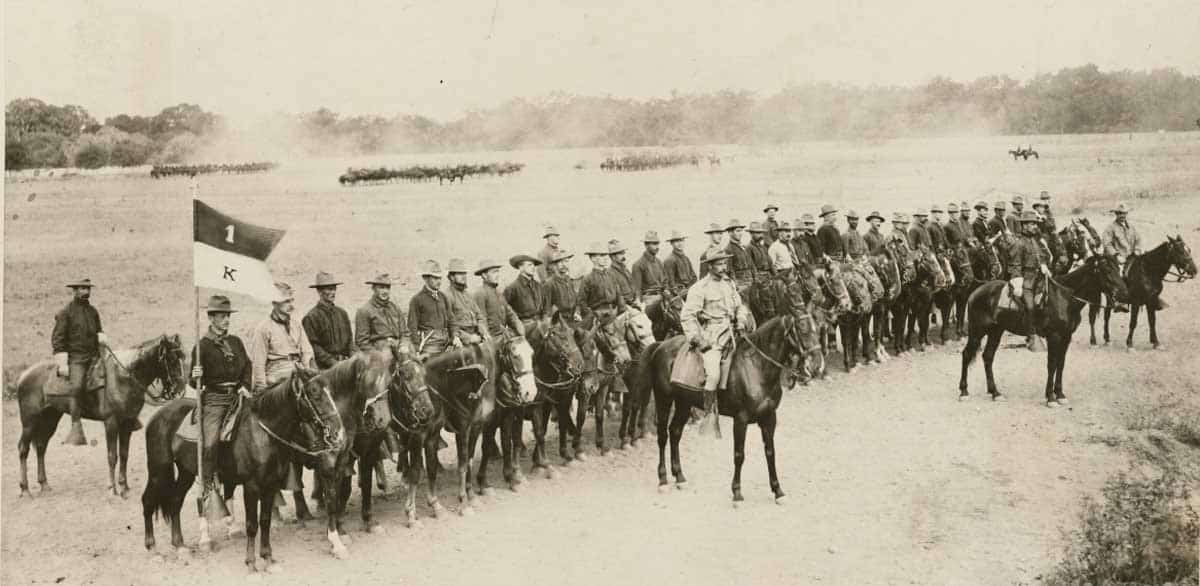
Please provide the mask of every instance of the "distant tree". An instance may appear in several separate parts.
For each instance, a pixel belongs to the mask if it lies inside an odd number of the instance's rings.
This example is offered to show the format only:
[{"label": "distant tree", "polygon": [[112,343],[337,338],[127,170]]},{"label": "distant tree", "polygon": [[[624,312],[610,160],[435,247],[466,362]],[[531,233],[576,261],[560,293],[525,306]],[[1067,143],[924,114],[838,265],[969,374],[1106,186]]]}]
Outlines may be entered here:
[{"label": "distant tree", "polygon": [[75,154],[73,164],[76,167],[86,169],[96,169],[109,165],[110,151],[104,145],[97,143],[90,143],[85,146]]}]

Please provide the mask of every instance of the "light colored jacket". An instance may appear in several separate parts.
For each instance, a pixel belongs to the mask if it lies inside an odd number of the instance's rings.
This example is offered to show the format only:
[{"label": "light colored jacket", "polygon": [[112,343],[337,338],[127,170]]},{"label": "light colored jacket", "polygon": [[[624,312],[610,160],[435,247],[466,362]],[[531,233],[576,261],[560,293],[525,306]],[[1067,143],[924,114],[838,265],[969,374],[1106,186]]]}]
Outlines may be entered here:
[{"label": "light colored jacket", "polygon": [[794,266],[792,256],[792,252],[784,242],[780,240],[776,240],[768,247],[768,253],[773,269],[776,271],[791,270]]},{"label": "light colored jacket", "polygon": [[730,331],[734,321],[744,323],[745,311],[734,281],[730,277],[718,280],[710,273],[689,288],[685,302],[680,312],[680,321],[685,334],[690,338],[698,337],[704,342],[714,347],[721,347],[731,339]]},{"label": "light colored jacket", "polygon": [[247,351],[251,362],[253,390],[257,392],[290,375],[294,367],[291,359],[291,355],[299,355],[301,363],[307,366],[313,366],[314,352],[300,321],[292,317],[290,325],[286,328],[268,316],[254,327],[250,333]]},{"label": "light colored jacket", "polygon": [[1103,250],[1106,255],[1116,255],[1123,260],[1130,254],[1142,254],[1140,237],[1135,228],[1127,222],[1121,223],[1115,221],[1106,227],[1102,235]]}]

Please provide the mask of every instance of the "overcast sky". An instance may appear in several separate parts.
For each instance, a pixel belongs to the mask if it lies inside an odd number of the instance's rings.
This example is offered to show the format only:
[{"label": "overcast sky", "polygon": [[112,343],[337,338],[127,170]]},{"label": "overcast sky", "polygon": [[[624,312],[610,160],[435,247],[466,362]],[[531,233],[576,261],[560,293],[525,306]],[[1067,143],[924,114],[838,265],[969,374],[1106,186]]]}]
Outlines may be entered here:
[{"label": "overcast sky", "polygon": [[995,72],[1021,79],[1093,61],[1103,70],[1175,67],[1188,74],[1200,74],[1200,0],[855,1],[835,0],[807,6],[794,0],[782,2],[678,0],[524,2],[515,0],[354,2],[252,1],[4,0],[5,101],[30,95],[55,104],[79,103],[99,119],[119,113],[153,114],[169,105],[187,101],[238,119],[272,111],[301,112],[324,106],[346,114],[418,113],[446,121],[472,108],[489,107],[515,96],[539,96],[553,91],[638,98],[733,88],[769,94],[791,83],[816,80],[862,84],[918,84],[937,74],[964,81]]}]

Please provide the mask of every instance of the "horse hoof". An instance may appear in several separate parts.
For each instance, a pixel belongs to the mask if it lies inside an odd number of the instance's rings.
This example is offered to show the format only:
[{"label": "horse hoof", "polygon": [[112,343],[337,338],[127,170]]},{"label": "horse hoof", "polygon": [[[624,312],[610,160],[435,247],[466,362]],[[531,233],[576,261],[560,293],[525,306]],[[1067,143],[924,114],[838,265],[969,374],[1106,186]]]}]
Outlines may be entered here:
[{"label": "horse hoof", "polygon": [[446,512],[445,507],[439,502],[435,502],[431,504],[432,513],[434,518],[439,518],[443,516]]},{"label": "horse hoof", "polygon": [[786,495],[779,495],[775,497],[775,504],[779,506],[785,506],[787,501],[786,499]]},{"label": "horse hoof", "polygon": [[406,523],[406,528],[413,530],[419,530],[424,527],[423,522],[415,518],[410,518]]},{"label": "horse hoof", "polygon": [[1067,398],[1063,397],[1056,397],[1056,402],[1060,405],[1064,406],[1068,404],[1069,402]]},{"label": "horse hoof", "polygon": [[367,529],[367,533],[374,535],[386,535],[386,530],[381,524],[377,523],[371,523]]},{"label": "horse hoof", "polygon": [[198,542],[197,549],[202,552],[209,553],[213,551],[213,545],[211,540],[206,540]]},{"label": "horse hoof", "polygon": [[612,450],[606,447],[600,449],[600,455],[603,457],[610,457],[613,455]]},{"label": "horse hoof", "polygon": [[243,537],[245,534],[245,530],[243,526],[239,524],[236,524],[229,527],[227,534],[228,538],[232,539],[238,537]]},{"label": "horse hoof", "polygon": [[1153,344],[1152,349],[1158,351],[1164,351],[1167,349],[1165,344]]},{"label": "horse hoof", "polygon": [[20,492],[18,498],[25,498],[27,497],[33,499],[33,494],[29,491],[27,487],[21,487]]},{"label": "horse hoof", "polygon": [[545,470],[545,478],[549,480],[555,480],[559,478],[560,474],[555,468],[547,467]]},{"label": "horse hoof", "polygon": [[[347,560],[350,556],[349,552],[347,548],[343,547],[344,548],[332,548],[331,553],[334,558],[340,560]],[[272,566],[268,566],[268,572],[269,568]]]},{"label": "horse hoof", "polygon": [[1049,408],[1054,409],[1060,406],[1059,405],[1056,401],[1051,400],[1046,402],[1046,407]]},{"label": "horse hoof", "polygon": [[42,482],[44,483],[40,483],[40,494],[45,494],[49,493],[53,491],[52,487],[46,482]]},{"label": "horse hoof", "polygon": [[683,491],[687,489],[688,483],[685,479],[684,481],[677,481],[675,485],[675,488],[680,491]]},{"label": "horse hoof", "polygon": [[470,505],[465,505],[460,510],[460,515],[464,517],[471,517],[475,515],[475,509]]},{"label": "horse hoof", "polygon": [[970,395],[965,394],[961,394],[957,399],[961,402],[965,402],[969,400],[970,399]]},{"label": "horse hoof", "polygon": [[657,489],[660,494],[668,494],[670,491],[670,485],[666,483],[659,484]]},{"label": "horse hoof", "polygon": [[575,459],[580,463],[586,463],[590,458],[586,452],[577,451],[575,455]]},{"label": "horse hoof", "polygon": [[518,493],[522,492],[522,484],[514,481],[515,482],[510,482],[509,487],[510,491],[514,493]]},{"label": "horse hoof", "polygon": [[1005,402],[1007,401],[1007,397],[997,392],[993,394],[992,400],[995,402]]}]

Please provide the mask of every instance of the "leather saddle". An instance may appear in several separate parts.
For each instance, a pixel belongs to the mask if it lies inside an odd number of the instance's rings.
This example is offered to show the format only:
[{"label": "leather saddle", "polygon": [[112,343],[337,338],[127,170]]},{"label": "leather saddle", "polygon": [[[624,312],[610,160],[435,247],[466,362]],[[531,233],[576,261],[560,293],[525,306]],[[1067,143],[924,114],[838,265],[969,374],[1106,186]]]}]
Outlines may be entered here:
[{"label": "leather saddle", "polygon": [[[1004,289],[1005,294],[1001,295],[997,305],[997,309],[1023,310],[1023,304],[1021,298],[1023,293],[1024,283],[1023,277],[1016,277],[1009,280]],[[1042,291],[1036,293],[1034,299],[1035,306],[1040,307],[1043,303],[1046,292]]]},{"label": "leather saddle", "polygon": [[[235,400],[226,414],[221,426],[219,441],[225,443],[232,441],[241,418],[245,399],[238,393]],[[194,442],[199,441],[201,434],[201,426],[198,416],[198,409],[193,408],[190,415],[186,417],[176,431],[176,436],[186,441]]]},{"label": "leather saddle", "polygon": [[[97,358],[87,372],[84,393],[95,393],[104,387],[106,383],[106,371],[105,360]],[[51,365],[49,368],[53,369],[55,376],[45,384],[43,391],[47,396],[69,396],[69,377],[58,375],[56,366]]]}]

